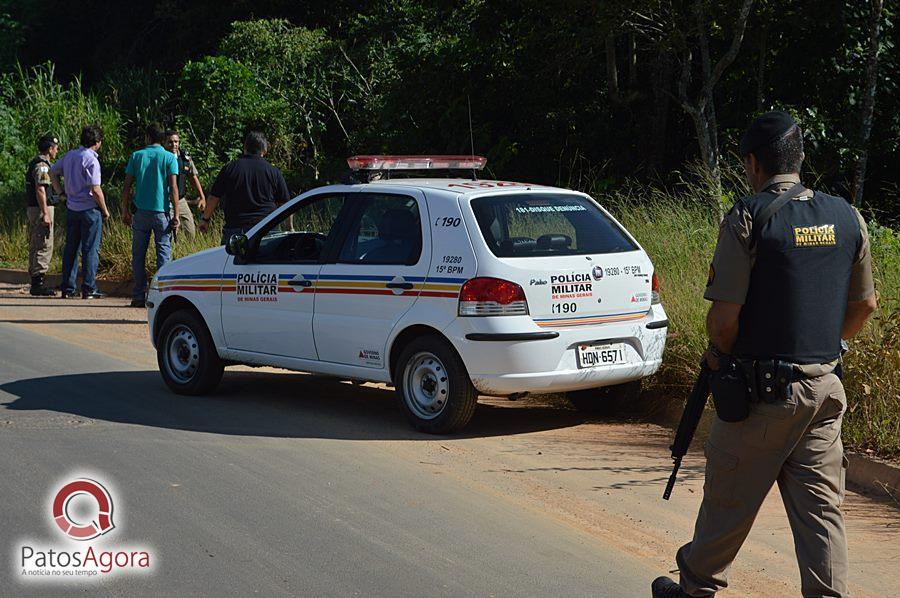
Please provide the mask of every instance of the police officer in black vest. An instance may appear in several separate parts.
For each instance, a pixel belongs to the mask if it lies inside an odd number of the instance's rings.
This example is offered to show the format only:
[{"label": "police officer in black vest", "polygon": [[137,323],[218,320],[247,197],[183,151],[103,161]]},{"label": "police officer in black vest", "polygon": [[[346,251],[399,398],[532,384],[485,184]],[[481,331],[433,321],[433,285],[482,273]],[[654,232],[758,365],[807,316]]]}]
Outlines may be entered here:
[{"label": "police officer in black vest", "polygon": [[57,196],[53,194],[50,174],[51,161],[58,155],[59,141],[54,136],[43,136],[38,141],[38,153],[28,164],[25,171],[26,208],[29,227],[29,254],[28,265],[31,282],[30,294],[36,296],[55,296],[55,291],[45,285],[45,276],[48,271],[53,251],[54,223],[54,208]]},{"label": "police officer in black vest", "polygon": [[756,194],[738,201],[722,223],[705,294],[712,304],[706,321],[710,344],[704,358],[712,371],[731,369],[739,374],[735,397],[744,412],[722,419],[717,395],[717,413],[706,448],[707,465],[703,499],[692,539],[676,553],[681,583],[660,576],[651,586],[655,597],[710,596],[727,586],[727,573],[772,485],[777,483],[792,529],[804,596],[847,596],[847,549],[842,512],[846,462],[841,441],[841,419],[848,405],[840,378],[842,341],[856,334],[876,307],[867,229],[860,213],[841,198],[804,188],[798,175],[804,158],[801,130],[786,112],[769,112],[755,119],[739,144],[748,179]]}]

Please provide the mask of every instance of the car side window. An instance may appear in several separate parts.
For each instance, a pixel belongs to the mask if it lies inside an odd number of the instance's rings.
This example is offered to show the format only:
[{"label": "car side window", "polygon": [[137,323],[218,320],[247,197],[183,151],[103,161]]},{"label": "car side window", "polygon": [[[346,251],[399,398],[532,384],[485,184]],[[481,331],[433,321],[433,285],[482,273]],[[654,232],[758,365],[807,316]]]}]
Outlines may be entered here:
[{"label": "car side window", "polygon": [[413,265],[418,262],[421,254],[422,244],[421,222],[417,202],[413,197],[388,194],[368,194],[364,196],[361,210],[356,216],[337,258],[340,263],[357,264]]},{"label": "car side window", "polygon": [[341,195],[327,195],[310,198],[300,202],[265,227],[257,237],[251,261],[255,263],[314,263],[319,262],[329,237],[334,235],[337,222],[345,203],[345,197]]}]

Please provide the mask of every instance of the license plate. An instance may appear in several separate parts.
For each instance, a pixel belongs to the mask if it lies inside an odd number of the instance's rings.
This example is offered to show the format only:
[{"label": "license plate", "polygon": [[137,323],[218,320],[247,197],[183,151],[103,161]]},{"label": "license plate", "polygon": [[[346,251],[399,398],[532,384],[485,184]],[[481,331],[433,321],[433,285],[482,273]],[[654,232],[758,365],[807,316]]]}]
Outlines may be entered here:
[{"label": "license plate", "polygon": [[578,369],[588,368],[600,366],[622,364],[627,362],[624,342],[615,344],[595,345],[582,345],[577,347],[576,352]]}]

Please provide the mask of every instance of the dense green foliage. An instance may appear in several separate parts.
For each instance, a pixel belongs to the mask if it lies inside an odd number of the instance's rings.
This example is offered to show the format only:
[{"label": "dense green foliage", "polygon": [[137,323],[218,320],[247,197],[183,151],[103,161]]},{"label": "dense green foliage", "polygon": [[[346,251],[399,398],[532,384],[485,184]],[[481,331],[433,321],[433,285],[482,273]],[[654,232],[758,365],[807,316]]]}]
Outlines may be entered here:
[{"label": "dense green foliage", "polygon": [[[153,119],[179,128],[207,186],[223,163],[238,152],[246,128],[262,128],[271,140],[270,160],[283,169],[293,192],[337,180],[346,170],[344,159],[354,153],[468,153],[470,148],[489,157],[489,175],[585,189],[606,203],[647,248],[663,280],[664,302],[674,324],[663,371],[654,379],[658,391],[688,384],[704,342],[702,287],[716,235],[716,214],[703,199],[719,192],[707,169],[694,167],[700,155],[696,128],[681,105],[679,82],[687,71],[686,96],[697,97],[707,62],[715,64],[731,44],[740,0],[636,0],[629,3],[402,0],[359,7],[343,0],[161,3],[120,3],[0,1],[0,264],[22,267],[26,252],[21,176],[39,135],[58,135],[64,150],[75,146],[82,125],[98,122],[107,134],[100,155],[107,195],[115,214],[125,160],[142,142],[144,125]],[[900,223],[900,116],[894,4],[887,3],[883,14],[872,136],[864,146],[859,137],[865,84],[868,0],[755,0],[738,53],[715,87],[713,107],[722,165],[724,203],[746,192],[734,150],[741,131],[756,112],[778,107],[794,112],[806,132],[806,182],[846,196],[856,156],[867,147],[870,159],[862,209],[869,218],[881,308],[849,356],[847,382],[852,404],[844,434],[849,444],[895,457],[900,451],[900,236],[883,225]],[[106,226],[101,262],[102,277],[130,277],[130,232],[116,219]],[[214,244],[218,237],[215,232],[176,244],[176,258]]]},{"label": "dense green foliage", "polygon": [[[697,131],[679,101],[679,80],[687,72],[686,96],[698,96],[707,62],[714,66],[731,44],[741,0],[637,0],[633,2],[583,2],[399,0],[389,3],[255,1],[251,2],[129,3],[127,10],[115,3],[18,2],[0,0],[0,66],[13,73],[17,60],[26,68],[51,60],[64,83],[83,73],[87,94],[120,113],[122,142],[129,147],[140,144],[142,124],[151,117],[186,129],[185,142],[209,171],[237,149],[243,127],[262,124],[274,142],[272,159],[285,170],[294,191],[340,176],[347,154],[375,152],[469,152],[469,104],[476,152],[488,155],[494,175],[543,182],[602,181],[607,188],[620,187],[626,180],[671,183],[685,164],[699,158]],[[736,55],[715,86],[712,106],[721,156],[732,161],[738,135],[754,113],[771,108],[786,108],[799,116],[806,131],[808,170],[833,191],[847,195],[860,145],[861,109],[865,93],[870,0],[755,0]],[[896,7],[889,1],[882,16],[877,86],[864,203],[882,219],[897,217],[900,131]],[[20,160],[21,150],[4,144],[4,155]],[[32,142],[23,130],[19,148]],[[72,131],[55,133],[69,139]]]}]

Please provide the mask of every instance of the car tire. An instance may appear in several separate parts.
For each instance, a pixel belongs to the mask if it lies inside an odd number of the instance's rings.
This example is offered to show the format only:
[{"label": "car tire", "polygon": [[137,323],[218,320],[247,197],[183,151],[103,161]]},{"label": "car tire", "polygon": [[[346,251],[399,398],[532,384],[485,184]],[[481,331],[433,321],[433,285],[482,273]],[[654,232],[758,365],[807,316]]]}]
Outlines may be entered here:
[{"label": "car tire", "polygon": [[639,398],[641,387],[641,379],[621,384],[568,392],[566,396],[570,403],[579,411],[590,413],[603,413],[616,411],[620,408],[626,408]]},{"label": "car tire", "polygon": [[201,395],[209,393],[217,386],[223,375],[224,365],[218,354],[210,333],[205,323],[197,313],[191,310],[183,309],[170,314],[164,321],[157,339],[157,360],[162,377],[167,386],[175,393],[183,395]]},{"label": "car tire", "polygon": [[413,427],[420,431],[433,434],[447,434],[460,430],[470,422],[475,410],[478,396],[461,359],[451,345],[442,338],[435,335],[415,337],[401,352],[395,369],[394,384],[407,417]]}]

